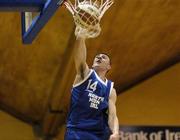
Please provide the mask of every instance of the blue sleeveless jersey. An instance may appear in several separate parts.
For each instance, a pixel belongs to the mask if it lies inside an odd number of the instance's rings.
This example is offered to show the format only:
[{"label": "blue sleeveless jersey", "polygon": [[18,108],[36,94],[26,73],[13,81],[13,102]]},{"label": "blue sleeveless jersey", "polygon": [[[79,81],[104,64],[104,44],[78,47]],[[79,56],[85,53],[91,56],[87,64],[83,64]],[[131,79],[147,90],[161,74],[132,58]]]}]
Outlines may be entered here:
[{"label": "blue sleeveless jersey", "polygon": [[101,132],[106,130],[109,128],[108,123],[108,115],[107,113],[108,109],[108,105],[109,95],[113,87],[113,82],[106,80],[106,82],[102,81],[95,71],[91,69],[90,72],[86,78],[81,82],[73,86],[71,94],[71,100],[70,109],[67,122],[67,128],[71,128],[83,130]]}]

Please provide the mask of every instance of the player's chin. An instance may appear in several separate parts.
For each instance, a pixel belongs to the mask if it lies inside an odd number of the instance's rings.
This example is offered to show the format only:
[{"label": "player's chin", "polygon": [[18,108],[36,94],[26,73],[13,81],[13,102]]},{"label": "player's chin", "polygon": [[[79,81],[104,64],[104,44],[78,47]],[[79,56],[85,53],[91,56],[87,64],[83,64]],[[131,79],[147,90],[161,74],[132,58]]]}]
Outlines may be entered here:
[{"label": "player's chin", "polygon": [[95,67],[99,67],[101,66],[97,63],[94,63],[92,67],[95,68]]},{"label": "player's chin", "polygon": [[97,70],[98,69],[102,68],[101,67],[100,65],[93,65],[92,68]]}]

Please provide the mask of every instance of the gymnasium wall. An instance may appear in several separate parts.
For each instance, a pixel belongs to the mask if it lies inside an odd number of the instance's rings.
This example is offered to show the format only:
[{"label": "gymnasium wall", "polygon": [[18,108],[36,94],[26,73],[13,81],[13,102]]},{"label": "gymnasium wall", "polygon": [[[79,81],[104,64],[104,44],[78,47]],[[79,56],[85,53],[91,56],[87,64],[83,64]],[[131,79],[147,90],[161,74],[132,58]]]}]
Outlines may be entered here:
[{"label": "gymnasium wall", "polygon": [[170,68],[158,74],[134,87],[119,95],[117,101],[117,112],[120,124],[121,125],[173,125],[180,126],[180,92],[180,64],[176,64]]},{"label": "gymnasium wall", "polygon": [[34,135],[33,132],[31,125],[25,123],[11,116],[6,113],[5,113],[2,111],[0,111],[0,140],[37,140]]}]

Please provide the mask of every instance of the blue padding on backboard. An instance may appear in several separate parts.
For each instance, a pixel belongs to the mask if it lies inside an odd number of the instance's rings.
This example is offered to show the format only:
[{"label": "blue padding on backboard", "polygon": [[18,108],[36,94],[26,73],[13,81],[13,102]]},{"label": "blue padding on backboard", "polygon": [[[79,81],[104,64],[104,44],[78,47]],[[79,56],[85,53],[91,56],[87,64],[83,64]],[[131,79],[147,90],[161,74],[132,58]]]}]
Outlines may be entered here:
[{"label": "blue padding on backboard", "polygon": [[[32,42],[40,31],[45,25],[53,15],[56,11],[63,1],[64,0],[47,0],[47,1],[42,11],[39,16],[38,16],[33,20],[32,24],[29,28],[27,32],[26,33],[24,28],[23,31],[24,29],[23,34],[23,42],[24,44],[28,44],[32,43]],[[24,25],[21,26],[24,26],[25,28],[25,23],[22,22],[23,25],[24,23]],[[22,14],[22,20],[24,15],[25,14]],[[48,39],[48,36],[47,37]]]},{"label": "blue padding on backboard", "polygon": [[25,20],[26,22],[25,16],[25,12],[22,12],[21,15],[21,24],[22,28],[21,26],[22,32],[22,38],[25,33],[26,31],[26,24]]},{"label": "blue padding on backboard", "polygon": [[29,12],[27,11],[32,12],[37,12],[42,10],[47,0],[0,0],[0,11],[19,11],[24,12],[22,11],[26,12],[24,11]]}]

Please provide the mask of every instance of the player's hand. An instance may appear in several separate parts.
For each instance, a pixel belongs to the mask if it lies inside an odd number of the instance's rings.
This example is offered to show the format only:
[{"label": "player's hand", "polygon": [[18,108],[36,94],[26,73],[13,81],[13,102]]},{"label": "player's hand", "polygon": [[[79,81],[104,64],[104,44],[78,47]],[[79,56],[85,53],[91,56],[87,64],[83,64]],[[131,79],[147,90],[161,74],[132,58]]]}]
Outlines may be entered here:
[{"label": "player's hand", "polygon": [[119,134],[111,134],[109,140],[119,140]]},{"label": "player's hand", "polygon": [[84,39],[88,38],[87,35],[87,29],[82,28],[78,26],[76,26],[75,32],[75,36],[78,38],[83,38]]}]

